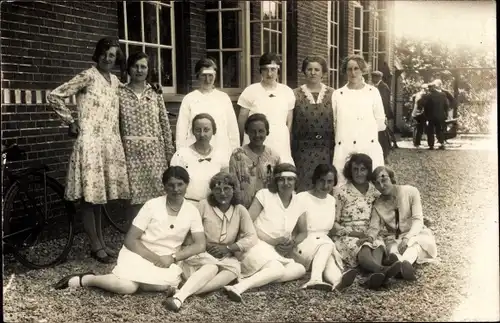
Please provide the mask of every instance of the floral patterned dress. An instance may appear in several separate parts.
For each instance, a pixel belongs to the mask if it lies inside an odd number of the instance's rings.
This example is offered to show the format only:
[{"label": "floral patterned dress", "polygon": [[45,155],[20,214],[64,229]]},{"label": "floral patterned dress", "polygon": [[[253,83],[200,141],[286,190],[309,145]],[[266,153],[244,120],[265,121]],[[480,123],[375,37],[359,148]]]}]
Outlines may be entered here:
[{"label": "floral patterned dress", "polygon": [[300,192],[312,189],[312,173],[318,164],[329,164],[333,161],[334,139],[334,130],[333,111],[331,103],[333,89],[321,83],[321,89],[319,93],[311,93],[305,84],[293,91],[296,98],[294,112],[291,143],[292,147],[292,156],[297,168],[299,181],[297,191]]},{"label": "floral patterned dress", "polygon": [[[333,237],[338,250],[341,255],[343,260],[351,267],[357,266],[357,255],[361,247],[356,244],[359,238],[347,236],[354,231],[367,232],[369,224],[373,203],[380,194],[370,182],[369,187],[366,193],[362,194],[351,182],[348,182],[335,190],[334,194],[337,200],[336,209],[336,222],[341,227],[340,231],[337,231],[335,236]],[[374,249],[383,244],[382,240],[375,240],[373,244],[368,243],[362,244],[368,246]]]},{"label": "floral patterned dress", "polygon": [[229,172],[237,177],[238,191],[242,200],[242,204],[247,208],[249,208],[256,193],[258,191],[263,188],[267,188],[267,186],[271,180],[274,167],[280,163],[279,155],[270,148],[266,146],[262,154],[260,155],[255,154],[246,144],[242,147],[235,149],[231,156],[229,164]]},{"label": "floral patterned dress", "polygon": [[153,198],[164,195],[164,190],[162,182],[162,174],[166,170],[174,152],[171,129],[165,105],[162,96],[154,91],[149,84],[140,95],[135,94],[132,89],[124,85],[119,87],[120,111],[120,128],[126,160],[130,187],[132,204],[142,204]]},{"label": "floral patterned dress", "polygon": [[65,195],[66,199],[73,201],[83,198],[87,202],[95,204],[104,204],[109,200],[129,198],[129,185],[124,151],[120,137],[119,124],[119,102],[117,93],[120,82],[116,76],[111,75],[111,82],[107,81],[100,73],[95,66],[80,73],[71,80],[52,91],[46,98],[52,107],[65,124],[70,124],[74,122],[71,111],[65,104],[65,99],[76,94],[79,126],[79,133],[74,143],[73,150],[69,162]]}]

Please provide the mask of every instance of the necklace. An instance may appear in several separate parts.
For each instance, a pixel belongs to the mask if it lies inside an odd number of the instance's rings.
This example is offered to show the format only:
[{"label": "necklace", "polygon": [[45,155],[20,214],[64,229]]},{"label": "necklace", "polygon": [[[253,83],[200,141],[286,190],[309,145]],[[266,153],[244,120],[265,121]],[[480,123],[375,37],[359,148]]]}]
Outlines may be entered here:
[{"label": "necklace", "polygon": [[168,207],[173,211],[176,213],[179,212],[182,206],[182,203],[181,206],[180,205],[178,209],[175,209],[170,203],[168,199],[166,201],[167,207]]}]

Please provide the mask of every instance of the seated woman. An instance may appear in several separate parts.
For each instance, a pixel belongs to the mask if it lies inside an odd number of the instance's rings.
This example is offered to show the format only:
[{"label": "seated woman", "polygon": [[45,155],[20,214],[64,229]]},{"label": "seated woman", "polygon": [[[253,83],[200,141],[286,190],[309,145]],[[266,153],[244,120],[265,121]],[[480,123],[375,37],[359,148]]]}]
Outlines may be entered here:
[{"label": "seated woman", "polygon": [[238,181],[238,190],[242,198],[242,204],[247,208],[249,208],[255,195],[259,190],[267,187],[272,177],[273,169],[280,161],[279,154],[264,144],[264,142],[269,134],[269,122],[264,114],[257,113],[249,116],[245,123],[244,129],[249,138],[250,142],[240,148],[235,149],[232,154],[229,163],[229,167],[230,173],[234,174]]},{"label": "seated woman", "polygon": [[[55,284],[55,289],[63,289],[69,287],[96,287],[119,294],[133,294],[139,289],[147,291],[167,291],[168,295],[172,293],[181,280],[182,268],[175,263],[203,252],[206,248],[204,231],[200,215],[195,206],[185,201],[184,197],[189,180],[189,176],[186,170],[180,167],[174,166],[169,168],[163,173],[162,180],[167,194],[147,201],[133,221],[131,227],[126,236],[124,244],[118,255],[117,264],[110,275],[95,275],[91,272],[70,275],[65,277]],[[181,249],[181,245],[189,232],[195,242],[191,245]]]},{"label": "seated woman", "polygon": [[241,268],[238,259],[245,252],[256,244],[258,240],[251,218],[246,208],[241,205],[235,192],[236,182],[234,176],[221,171],[210,180],[211,193],[207,199],[201,201],[198,206],[200,211],[207,241],[207,252],[187,259],[182,262],[183,271],[187,281],[175,295],[167,299],[166,304],[167,308],[177,312],[186,298],[193,294],[201,294],[213,291],[223,287],[241,275]]},{"label": "seated woman", "polygon": [[273,181],[268,189],[258,191],[249,210],[250,215],[254,223],[259,240],[257,244],[241,256],[242,278],[238,283],[232,286],[223,287],[231,300],[242,302],[241,294],[249,289],[266,285],[272,282],[284,282],[298,279],[306,273],[305,268],[292,259],[287,257],[290,253],[294,243],[292,233],[300,216],[305,212],[293,192],[296,186],[296,168],[290,164],[279,164],[274,169]]},{"label": "seated woman", "polygon": [[214,149],[210,143],[213,135],[217,133],[216,125],[212,116],[206,113],[202,113],[197,115],[193,118],[191,128],[196,141],[189,146],[180,148],[173,156],[171,161],[171,165],[176,166],[180,166],[186,169],[190,175],[191,181],[187,189],[185,198],[197,205],[200,200],[206,199],[210,192],[209,185],[211,177],[224,169],[227,169],[229,161],[223,151],[225,150],[220,150]]},{"label": "seated woman", "polygon": [[[311,268],[311,275],[310,280],[301,287],[330,291],[335,289],[340,291],[349,286],[354,282],[357,274],[357,270],[351,269],[342,274],[343,269],[342,258],[338,252],[333,241],[327,235],[334,226],[335,218],[335,198],[330,194],[337,183],[337,172],[334,166],[326,164],[319,164],[315,169],[312,176],[313,189],[297,194],[296,198],[300,201],[301,206],[305,209],[305,218],[303,215],[298,222],[298,234],[296,238],[296,245],[293,250],[293,255],[295,260],[303,265],[307,269]],[[327,283],[323,282],[323,275]]]},{"label": "seated woman", "polygon": [[347,265],[355,268],[358,264],[361,268],[371,273],[365,283],[368,288],[376,289],[380,287],[399,271],[398,262],[391,267],[386,267],[382,265],[385,248],[382,240],[375,240],[371,243],[366,241],[366,231],[368,227],[374,201],[380,194],[369,180],[372,173],[372,160],[368,155],[360,153],[354,153],[348,159],[343,169],[344,176],[346,183],[336,189],[335,196],[337,200],[336,209],[335,235],[333,237],[339,252]]},{"label": "seated woman", "polygon": [[367,234],[370,242],[374,241],[382,228],[387,228],[390,234],[385,238],[385,242],[389,260],[392,262],[397,260],[401,261],[401,267],[400,275],[406,280],[417,280],[413,266],[416,261],[419,264],[435,261],[437,257],[437,248],[435,239],[432,231],[423,224],[423,215],[420,194],[417,188],[409,185],[395,185],[396,182],[394,172],[386,166],[380,166],[374,170],[372,179],[376,188],[380,191],[381,195],[374,203],[370,222],[370,226]]}]

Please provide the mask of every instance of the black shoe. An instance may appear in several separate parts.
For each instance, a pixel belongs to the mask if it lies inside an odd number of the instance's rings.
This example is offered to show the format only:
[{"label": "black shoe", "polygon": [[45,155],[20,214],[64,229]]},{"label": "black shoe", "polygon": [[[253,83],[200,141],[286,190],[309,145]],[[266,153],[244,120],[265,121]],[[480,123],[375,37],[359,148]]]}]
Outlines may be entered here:
[{"label": "black shoe", "polygon": [[369,275],[368,278],[363,285],[370,289],[379,289],[383,284],[385,280],[385,275],[382,273],[373,273]]},{"label": "black shoe", "polygon": [[441,150],[445,150],[445,145],[443,144],[438,148]]},{"label": "black shoe", "polygon": [[54,283],[54,288],[57,290],[65,289],[69,287],[69,285],[68,284],[70,279],[74,277],[79,277],[79,282],[81,287],[83,287],[81,281],[83,276],[88,275],[95,275],[94,272],[91,271],[89,272],[79,274],[75,274],[69,275],[64,277],[55,284]]},{"label": "black shoe", "polygon": [[405,260],[401,263],[401,277],[402,275],[403,279],[413,281],[417,280],[415,273],[415,269],[414,269],[412,264],[409,262]]},{"label": "black shoe", "polygon": [[434,148],[435,147],[432,146],[428,147],[428,150],[434,150]]},{"label": "black shoe", "polygon": [[396,254],[392,253],[389,253],[387,257],[384,259],[383,264],[385,266],[390,266],[394,264],[394,263],[399,261],[399,259]]},{"label": "black shoe", "polygon": [[401,272],[401,262],[398,260],[384,270],[384,282],[387,282],[389,279],[394,277]]},{"label": "black shoe", "polygon": [[90,253],[91,257],[102,263],[108,264],[114,262],[114,259],[110,256],[107,253],[105,257],[98,256],[98,252],[102,250],[105,254],[105,252],[103,248],[95,251],[91,251]]}]

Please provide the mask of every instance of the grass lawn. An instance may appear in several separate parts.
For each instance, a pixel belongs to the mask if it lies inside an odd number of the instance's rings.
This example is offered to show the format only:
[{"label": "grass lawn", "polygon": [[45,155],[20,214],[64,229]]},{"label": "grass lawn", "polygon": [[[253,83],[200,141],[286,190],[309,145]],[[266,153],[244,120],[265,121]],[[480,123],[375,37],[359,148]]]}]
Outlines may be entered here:
[{"label": "grass lawn", "polygon": [[[498,282],[498,188],[497,154],[493,151],[451,150],[437,151],[398,149],[390,155],[390,165],[396,172],[398,183],[414,185],[420,189],[425,216],[432,221],[432,228],[437,240],[440,263],[417,267],[418,282],[394,281],[389,288],[378,291],[364,289],[356,283],[342,293],[298,290],[306,278],[296,282],[266,286],[243,294],[244,303],[233,303],[220,291],[206,296],[189,298],[179,313],[171,313],[161,305],[165,297],[160,293],[142,293],[130,296],[113,295],[104,291],[85,289],[56,291],[50,286],[63,276],[71,273],[92,270],[100,274],[109,273],[114,266],[97,263],[89,256],[86,241],[81,235],[77,237],[68,261],[51,269],[27,271],[19,265],[7,262],[4,267],[4,321],[10,322],[210,322],[345,321],[415,321],[498,320]],[[123,238],[113,230],[108,235],[117,249]]]}]

